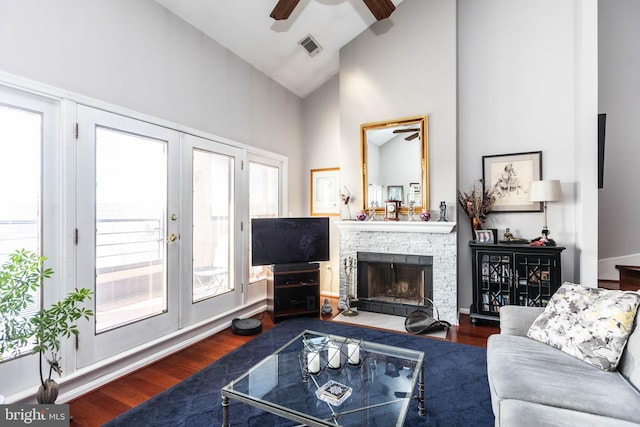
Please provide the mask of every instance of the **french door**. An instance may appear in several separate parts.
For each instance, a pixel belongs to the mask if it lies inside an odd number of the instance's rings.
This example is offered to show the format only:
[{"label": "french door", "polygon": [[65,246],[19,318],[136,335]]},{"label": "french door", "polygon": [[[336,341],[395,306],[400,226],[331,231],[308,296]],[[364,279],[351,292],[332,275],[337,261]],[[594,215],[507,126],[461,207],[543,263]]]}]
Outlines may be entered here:
[{"label": "french door", "polygon": [[235,184],[240,154],[222,145],[183,134],[168,128],[83,106],[77,106],[78,135],[77,150],[78,285],[94,289],[95,316],[92,322],[82,322],[77,360],[79,368],[152,341],[219,312],[230,309],[242,298],[234,280],[235,203]]},{"label": "french door", "polygon": [[181,323],[185,326],[228,311],[241,304],[244,290],[240,282],[244,279],[240,252],[241,232],[239,219],[241,193],[242,153],[240,149],[188,134],[182,134],[183,173],[185,177],[182,194],[182,206],[191,210],[183,218],[181,280],[183,286]]}]

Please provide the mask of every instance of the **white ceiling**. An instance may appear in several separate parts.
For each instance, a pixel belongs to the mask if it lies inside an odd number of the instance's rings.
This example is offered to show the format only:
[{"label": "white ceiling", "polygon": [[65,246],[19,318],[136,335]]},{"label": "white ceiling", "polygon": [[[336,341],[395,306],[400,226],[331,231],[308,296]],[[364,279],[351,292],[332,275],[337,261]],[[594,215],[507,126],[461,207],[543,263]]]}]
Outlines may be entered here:
[{"label": "white ceiling", "polygon": [[[303,99],[337,73],[339,68],[339,50],[376,21],[362,0],[301,0],[287,21],[274,21],[269,15],[278,0],[154,0],[204,33]],[[322,51],[312,57],[297,43],[310,34],[322,47]],[[392,0],[396,6],[404,0]]]}]

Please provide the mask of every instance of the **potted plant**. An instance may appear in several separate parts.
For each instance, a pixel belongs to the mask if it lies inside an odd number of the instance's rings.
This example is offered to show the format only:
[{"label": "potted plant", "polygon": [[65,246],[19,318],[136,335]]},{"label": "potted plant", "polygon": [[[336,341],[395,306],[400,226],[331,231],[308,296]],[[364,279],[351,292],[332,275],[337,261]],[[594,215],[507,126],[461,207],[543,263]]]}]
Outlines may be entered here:
[{"label": "potted plant", "polygon": [[[9,260],[0,267],[0,361],[5,353],[19,354],[20,349],[30,343],[33,343],[32,354],[39,354],[41,384],[37,393],[38,403],[54,403],[58,393],[58,385],[51,377],[54,370],[61,375],[59,352],[62,338],[68,338],[72,335],[78,335],[77,320],[84,318],[88,320],[94,312],[81,306],[84,301],[91,298],[93,292],[87,288],[76,289],[70,293],[61,301],[54,303],[49,309],[42,309],[30,317],[20,316],[21,311],[33,302],[33,295],[45,278],[50,278],[53,273],[51,269],[44,269],[43,264],[46,258],[23,249],[10,255]],[[43,356],[49,364],[49,371],[46,380],[43,374]],[[44,355],[50,351],[50,359]]]}]

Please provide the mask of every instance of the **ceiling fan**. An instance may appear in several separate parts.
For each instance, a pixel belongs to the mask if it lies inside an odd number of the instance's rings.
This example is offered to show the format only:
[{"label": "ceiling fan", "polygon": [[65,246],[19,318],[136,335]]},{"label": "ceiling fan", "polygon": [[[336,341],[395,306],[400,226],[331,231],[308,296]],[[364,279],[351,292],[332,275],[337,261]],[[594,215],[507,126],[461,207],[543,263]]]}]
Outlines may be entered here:
[{"label": "ceiling fan", "polygon": [[395,134],[411,132],[416,132],[412,134],[404,138],[406,141],[410,141],[418,137],[419,137],[419,133],[420,129],[418,128],[408,128],[404,129],[396,129],[392,132]]},{"label": "ceiling fan", "polygon": [[[391,0],[363,0],[365,4],[378,21],[389,17],[395,9],[395,6]],[[276,20],[284,20],[288,19],[300,0],[279,0],[269,16]]]}]

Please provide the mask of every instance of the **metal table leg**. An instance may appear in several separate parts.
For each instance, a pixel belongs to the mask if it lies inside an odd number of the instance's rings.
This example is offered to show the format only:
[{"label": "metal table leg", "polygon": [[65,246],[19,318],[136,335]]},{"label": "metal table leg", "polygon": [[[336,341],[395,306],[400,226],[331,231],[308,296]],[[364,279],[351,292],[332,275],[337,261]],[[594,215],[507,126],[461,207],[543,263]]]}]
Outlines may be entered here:
[{"label": "metal table leg", "polygon": [[222,427],[229,427],[229,398],[223,395],[222,398],[223,418],[223,420]]},{"label": "metal table leg", "polygon": [[426,415],[424,400],[425,383],[424,385],[424,361],[420,368],[419,378],[418,391],[418,412],[421,417]]}]

